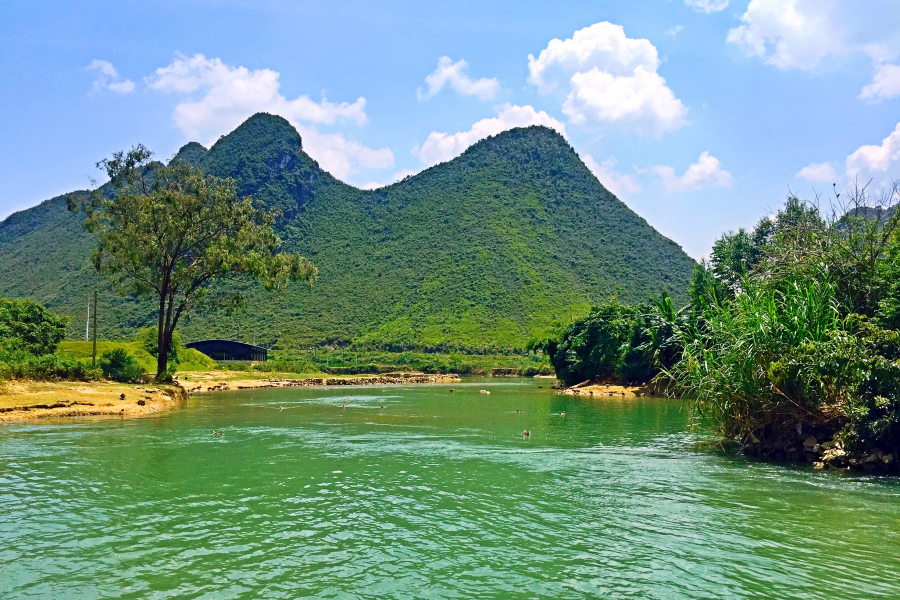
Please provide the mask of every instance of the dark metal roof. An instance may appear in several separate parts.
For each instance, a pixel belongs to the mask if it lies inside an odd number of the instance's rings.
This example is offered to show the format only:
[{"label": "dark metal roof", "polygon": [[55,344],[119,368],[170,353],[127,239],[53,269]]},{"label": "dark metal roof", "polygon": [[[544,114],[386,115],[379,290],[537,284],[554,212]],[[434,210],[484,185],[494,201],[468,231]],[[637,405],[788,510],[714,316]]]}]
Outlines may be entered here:
[{"label": "dark metal roof", "polygon": [[240,346],[245,347],[261,350],[267,350],[266,348],[252,344],[244,342],[232,340],[222,339],[215,338],[217,339],[211,339],[199,340],[185,344],[186,347],[191,348],[195,345],[214,342],[218,343],[222,343],[235,344]]}]

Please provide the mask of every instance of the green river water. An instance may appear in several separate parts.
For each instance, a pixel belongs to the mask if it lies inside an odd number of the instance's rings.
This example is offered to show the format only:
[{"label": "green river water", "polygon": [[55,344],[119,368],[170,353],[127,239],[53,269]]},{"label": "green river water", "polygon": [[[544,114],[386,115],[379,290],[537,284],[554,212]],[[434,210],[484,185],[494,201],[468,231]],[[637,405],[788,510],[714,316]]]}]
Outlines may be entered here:
[{"label": "green river water", "polygon": [[228,392],[192,397],[184,408],[150,418],[11,423],[0,427],[0,599],[131,598],[811,598],[900,598],[900,483],[896,479],[846,475],[755,462],[704,446],[690,427],[681,401],[652,398],[592,401],[553,395],[546,380],[493,380],[448,385],[375,388],[302,388]]}]

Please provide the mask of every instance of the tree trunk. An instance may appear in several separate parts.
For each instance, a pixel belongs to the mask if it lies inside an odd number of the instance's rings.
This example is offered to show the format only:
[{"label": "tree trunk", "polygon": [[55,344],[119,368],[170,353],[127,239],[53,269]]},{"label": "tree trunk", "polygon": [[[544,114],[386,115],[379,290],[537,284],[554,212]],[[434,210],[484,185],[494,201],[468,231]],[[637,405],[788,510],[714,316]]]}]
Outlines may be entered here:
[{"label": "tree trunk", "polygon": [[166,300],[168,284],[168,275],[164,283],[163,290],[160,294],[159,316],[158,320],[157,361],[157,366],[156,381],[163,381],[167,376],[168,351],[168,346],[166,343],[166,320],[167,322]]},{"label": "tree trunk", "polygon": [[164,323],[165,301],[161,300],[160,315],[158,327],[157,352],[158,350],[156,380],[160,381],[164,379],[167,372],[168,353],[165,344],[165,330]]}]

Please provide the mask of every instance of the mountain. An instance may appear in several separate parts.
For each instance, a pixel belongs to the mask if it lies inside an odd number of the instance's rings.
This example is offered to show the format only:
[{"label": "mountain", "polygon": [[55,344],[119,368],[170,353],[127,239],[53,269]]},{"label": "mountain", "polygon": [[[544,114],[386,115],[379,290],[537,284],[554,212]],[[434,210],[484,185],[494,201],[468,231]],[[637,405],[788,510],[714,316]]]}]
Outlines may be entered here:
[{"label": "mountain", "polygon": [[[394,348],[490,350],[522,348],[530,337],[544,334],[555,324],[586,313],[590,306],[616,293],[623,301],[641,301],[665,291],[682,300],[695,263],[678,245],[660,234],[601,185],[559,133],[544,127],[515,128],[474,144],[459,157],[375,191],[359,190],[332,177],[303,151],[301,137],[288,122],[277,116],[257,114],[207,149],[195,142],[185,145],[173,160],[189,161],[218,176],[235,178],[240,192],[284,213],[277,226],[286,248],[306,255],[320,268],[316,286],[294,285],[283,293],[271,294],[249,283],[244,290],[250,302],[240,314],[216,313],[191,319],[182,330],[187,338],[230,337],[288,348],[322,343],[363,342]],[[31,296],[72,318],[71,336],[81,333],[88,299],[94,289],[101,288],[100,333],[105,337],[124,337],[153,320],[150,303],[119,297],[89,270],[89,255],[94,243],[60,196],[13,215],[0,223],[0,296]]]}]

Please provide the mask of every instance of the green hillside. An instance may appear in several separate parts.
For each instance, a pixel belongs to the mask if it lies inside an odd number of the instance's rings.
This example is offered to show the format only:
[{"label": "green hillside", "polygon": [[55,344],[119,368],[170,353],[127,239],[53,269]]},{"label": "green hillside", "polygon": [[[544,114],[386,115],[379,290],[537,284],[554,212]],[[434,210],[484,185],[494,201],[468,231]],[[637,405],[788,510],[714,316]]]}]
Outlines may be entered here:
[{"label": "green hillside", "polygon": [[[665,238],[610,193],[593,176],[564,139],[551,129],[535,127],[511,130],[475,144],[458,158],[376,191],[363,191],[336,180],[303,152],[300,136],[282,117],[257,114],[207,150],[195,143],[187,144],[174,159],[194,162],[213,175],[235,177],[240,192],[284,213],[278,227],[286,248],[307,255],[319,267],[319,280],[311,290],[302,284],[275,295],[255,286],[247,287],[248,308],[240,314],[215,313],[188,321],[183,330],[185,338],[233,337],[289,349],[324,343],[361,342],[388,348],[491,350],[522,348],[530,337],[545,333],[553,324],[586,313],[590,305],[617,293],[625,301],[641,301],[664,290],[682,299],[695,262],[673,242]],[[93,289],[101,288],[101,336],[125,337],[154,319],[150,304],[119,297],[90,272],[88,261],[93,242],[60,196],[0,222],[0,296],[30,296],[73,318],[71,337],[83,336],[86,303]]]}]

